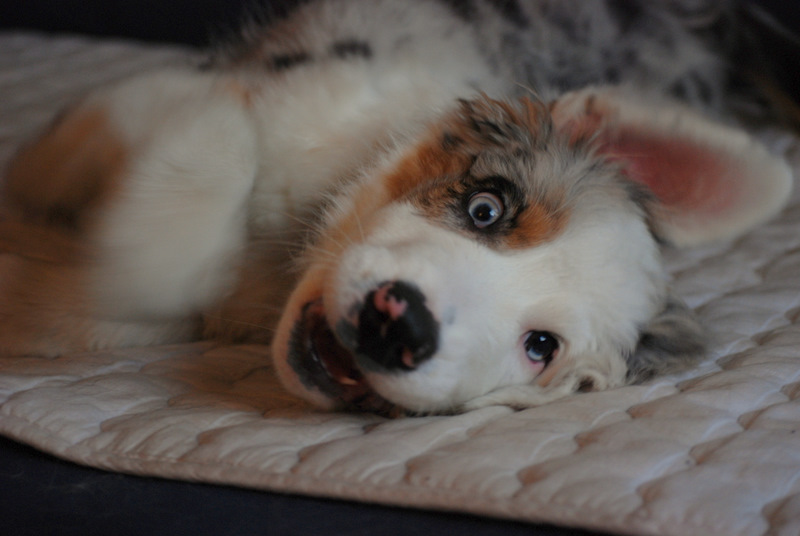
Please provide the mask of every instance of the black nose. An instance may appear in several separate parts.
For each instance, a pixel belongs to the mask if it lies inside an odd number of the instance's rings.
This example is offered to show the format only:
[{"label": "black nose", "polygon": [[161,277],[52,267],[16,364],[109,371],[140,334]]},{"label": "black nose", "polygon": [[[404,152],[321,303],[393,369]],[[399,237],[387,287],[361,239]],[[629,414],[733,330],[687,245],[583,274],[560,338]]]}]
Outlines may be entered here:
[{"label": "black nose", "polygon": [[359,314],[357,354],[362,357],[386,369],[411,370],[435,353],[437,346],[439,325],[425,304],[425,296],[413,285],[400,281],[384,283],[377,289],[369,293]]}]

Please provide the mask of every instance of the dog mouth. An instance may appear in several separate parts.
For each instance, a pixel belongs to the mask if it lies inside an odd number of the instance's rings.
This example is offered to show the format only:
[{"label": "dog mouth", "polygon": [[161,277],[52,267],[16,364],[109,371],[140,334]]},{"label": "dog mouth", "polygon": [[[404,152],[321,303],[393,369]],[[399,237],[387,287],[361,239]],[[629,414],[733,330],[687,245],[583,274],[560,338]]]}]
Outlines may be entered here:
[{"label": "dog mouth", "polygon": [[289,364],[307,388],[318,390],[328,397],[336,401],[343,409],[365,411],[394,417],[400,410],[396,406],[376,393],[370,386],[356,364],[353,354],[340,343],[328,323],[322,298],[307,303],[303,308],[300,319],[295,324],[290,341]]}]

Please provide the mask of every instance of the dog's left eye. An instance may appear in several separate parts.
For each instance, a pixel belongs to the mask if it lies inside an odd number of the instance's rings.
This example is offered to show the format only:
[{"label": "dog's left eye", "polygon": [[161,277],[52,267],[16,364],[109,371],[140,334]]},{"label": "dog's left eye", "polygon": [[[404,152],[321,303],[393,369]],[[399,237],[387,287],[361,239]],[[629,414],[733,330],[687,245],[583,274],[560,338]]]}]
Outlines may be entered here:
[{"label": "dog's left eye", "polygon": [[502,200],[497,196],[488,192],[480,192],[473,195],[470,199],[467,208],[475,226],[482,229],[491,225],[498,221],[502,217],[504,210],[504,206]]},{"label": "dog's left eye", "polygon": [[531,361],[538,362],[543,362],[546,366],[552,360],[559,347],[558,339],[550,333],[545,331],[532,331],[527,334],[524,344],[527,356]]}]

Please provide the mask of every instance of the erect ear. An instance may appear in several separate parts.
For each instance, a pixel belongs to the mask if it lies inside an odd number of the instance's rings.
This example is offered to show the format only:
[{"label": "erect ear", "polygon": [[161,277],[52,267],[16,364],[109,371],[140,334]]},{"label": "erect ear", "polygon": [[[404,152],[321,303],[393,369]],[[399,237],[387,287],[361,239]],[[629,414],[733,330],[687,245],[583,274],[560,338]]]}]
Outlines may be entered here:
[{"label": "erect ear", "polygon": [[657,200],[650,216],[660,237],[677,246],[689,246],[733,237],[764,221],[779,211],[788,199],[792,184],[791,170],[782,159],[771,154],[744,131],[718,124],[679,104],[638,100],[619,88],[592,88],[564,95],[550,106],[556,128],[566,129],[573,140],[591,140],[600,155],[619,163],[627,178],[648,188]]}]

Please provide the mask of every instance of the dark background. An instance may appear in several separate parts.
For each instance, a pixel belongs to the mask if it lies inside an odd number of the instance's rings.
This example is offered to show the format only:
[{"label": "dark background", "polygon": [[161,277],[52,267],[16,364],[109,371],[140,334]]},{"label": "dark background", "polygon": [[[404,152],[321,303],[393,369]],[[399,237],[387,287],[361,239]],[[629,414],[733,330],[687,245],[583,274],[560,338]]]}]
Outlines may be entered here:
[{"label": "dark background", "polygon": [[[217,486],[154,479],[114,474],[66,463],[9,440],[0,438],[0,533],[11,536],[128,535],[355,535],[373,536],[411,534],[512,536],[523,535],[556,536],[576,535],[589,536],[590,532],[480,518],[466,515],[429,512],[293,496]],[[24,0],[20,2],[0,1],[0,29],[22,29],[48,32],[81,34],[205,46],[232,33],[246,12],[258,11],[254,0]],[[800,4],[794,0],[751,1],[767,10],[790,31],[800,30]],[[789,73],[796,79],[796,67]]]},{"label": "dark background", "polygon": [[[204,46],[219,36],[228,34],[235,30],[246,12],[265,11],[264,4],[269,4],[266,9],[281,11],[282,6],[294,4],[299,0],[178,0],[26,0],[19,1],[7,0],[0,3],[0,28],[18,28],[58,32],[81,33],[90,35],[126,37],[141,40],[171,42]],[[743,3],[759,6],[787,29],[800,33],[800,3],[796,0],[743,0]]]},{"label": "dark background", "polygon": [[258,535],[279,536],[396,536],[402,535],[481,536],[600,536],[598,533],[475,517],[466,515],[429,512],[288,495],[201,484],[137,477],[94,470],[61,461],[4,438],[0,438],[0,534],[7,536],[244,536]]},{"label": "dark background", "polygon": [[[9,0],[0,3],[0,28],[15,28],[41,30],[49,32],[65,32],[91,35],[125,37],[140,40],[180,43],[201,46],[207,45],[214,37],[235,31],[245,12],[264,9],[257,0],[25,0],[17,1]],[[279,0],[270,3],[278,6],[290,4],[293,0]]]}]

